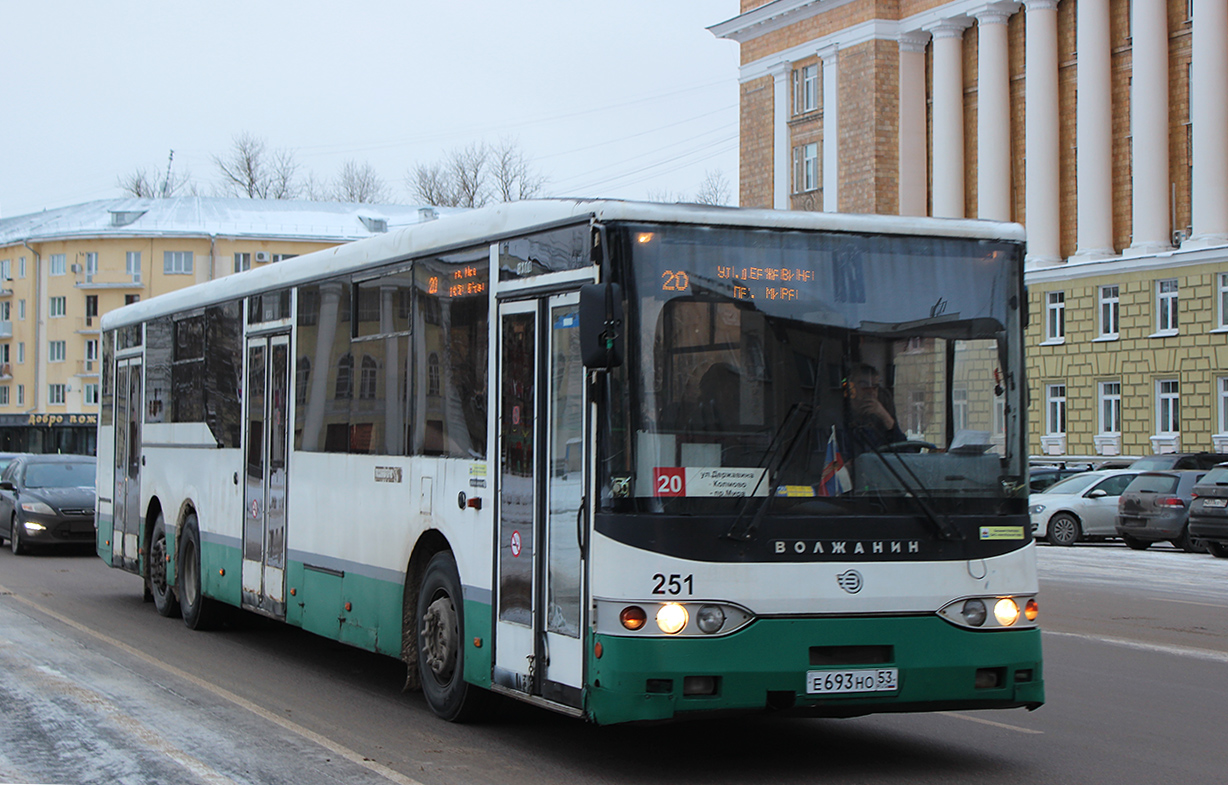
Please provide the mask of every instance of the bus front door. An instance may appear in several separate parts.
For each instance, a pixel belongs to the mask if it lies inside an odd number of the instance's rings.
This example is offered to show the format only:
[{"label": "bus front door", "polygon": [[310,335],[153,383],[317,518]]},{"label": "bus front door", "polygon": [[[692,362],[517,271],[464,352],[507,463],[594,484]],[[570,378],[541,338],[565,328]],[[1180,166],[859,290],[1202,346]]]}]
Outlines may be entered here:
[{"label": "bus front door", "polygon": [[280,334],[249,338],[247,342],[244,442],[244,503],[242,585],[242,603],[244,607],[277,618],[285,617],[286,505],[288,439],[289,335]]},{"label": "bus front door", "polygon": [[494,680],[500,687],[578,709],[583,707],[583,647],[585,623],[584,566],[581,544],[586,466],[583,447],[586,426],[585,377],[578,344],[578,293],[568,293],[538,300],[503,304],[500,309],[499,376],[498,574],[496,584],[496,628]]},{"label": "bus front door", "polygon": [[140,471],[142,456],[142,424],[143,420],[142,367],[140,358],[119,360],[116,367],[114,481],[112,519],[112,566],[137,569],[140,547],[141,518],[140,497]]}]

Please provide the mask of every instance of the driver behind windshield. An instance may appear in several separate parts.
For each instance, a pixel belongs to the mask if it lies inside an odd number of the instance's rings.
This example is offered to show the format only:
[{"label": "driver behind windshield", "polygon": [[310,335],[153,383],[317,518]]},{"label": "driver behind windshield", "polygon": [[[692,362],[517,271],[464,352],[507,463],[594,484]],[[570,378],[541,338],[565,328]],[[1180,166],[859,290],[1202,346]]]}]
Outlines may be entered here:
[{"label": "driver behind windshield", "polygon": [[889,392],[883,388],[879,371],[874,366],[865,363],[854,366],[846,390],[850,410],[848,430],[854,452],[873,451],[894,443],[908,439],[899,426]]}]

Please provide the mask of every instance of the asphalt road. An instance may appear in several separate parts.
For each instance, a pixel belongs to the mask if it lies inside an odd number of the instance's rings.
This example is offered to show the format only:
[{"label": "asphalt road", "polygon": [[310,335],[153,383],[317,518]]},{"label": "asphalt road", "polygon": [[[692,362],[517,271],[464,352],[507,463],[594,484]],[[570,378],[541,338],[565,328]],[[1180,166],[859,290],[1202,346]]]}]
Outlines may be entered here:
[{"label": "asphalt road", "polygon": [[86,554],[0,555],[0,781],[49,783],[543,783],[1116,783],[1217,783],[1228,781],[1224,720],[1228,705],[1228,561],[1158,549],[1137,553],[1115,544],[1069,548],[1039,547],[1048,702],[1041,710],[868,717],[848,720],[786,720],[758,717],[652,726],[598,728],[519,705],[507,705],[491,722],[463,727],[432,717],[418,694],[401,692],[401,664],[241,613],[224,630],[196,634],[141,602],[140,581]]}]

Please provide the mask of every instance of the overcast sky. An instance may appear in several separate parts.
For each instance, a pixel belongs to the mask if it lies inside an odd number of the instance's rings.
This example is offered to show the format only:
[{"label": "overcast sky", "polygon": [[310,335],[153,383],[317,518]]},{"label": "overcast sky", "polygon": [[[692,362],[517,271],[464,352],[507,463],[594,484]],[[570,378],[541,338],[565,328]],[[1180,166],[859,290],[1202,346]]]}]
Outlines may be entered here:
[{"label": "overcast sky", "polygon": [[0,218],[121,195],[117,180],[141,167],[162,176],[173,148],[175,174],[189,173],[209,196],[218,178],[212,156],[225,153],[238,133],[249,132],[293,154],[319,180],[331,180],[348,158],[374,166],[399,202],[412,202],[404,177],[409,169],[471,142],[514,139],[547,179],[546,195],[645,198],[651,195],[692,196],[709,170],[723,173],[737,202],[737,44],[715,37],[704,28],[737,16],[739,0],[407,0],[326,2],[322,0],[217,0],[198,1],[0,0],[0,91],[5,115],[0,127]]}]

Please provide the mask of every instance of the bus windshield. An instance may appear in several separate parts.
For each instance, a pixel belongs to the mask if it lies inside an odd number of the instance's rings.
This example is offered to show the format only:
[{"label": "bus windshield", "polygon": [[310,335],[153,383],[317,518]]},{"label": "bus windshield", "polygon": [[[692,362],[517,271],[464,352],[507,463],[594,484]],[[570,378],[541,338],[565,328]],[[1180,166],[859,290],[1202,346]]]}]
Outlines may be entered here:
[{"label": "bus windshield", "polygon": [[1000,511],[1003,499],[1023,499],[1018,338],[1019,324],[1020,250],[1009,243],[956,239],[648,225],[627,228],[628,358],[621,382],[629,392],[629,412],[613,411],[607,472],[611,498],[619,508],[680,514],[738,512],[751,496],[763,497],[772,512],[862,515],[914,511],[919,498],[937,513]]}]

